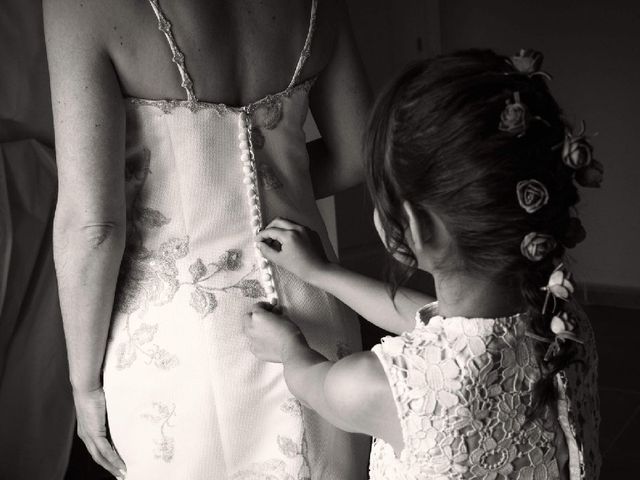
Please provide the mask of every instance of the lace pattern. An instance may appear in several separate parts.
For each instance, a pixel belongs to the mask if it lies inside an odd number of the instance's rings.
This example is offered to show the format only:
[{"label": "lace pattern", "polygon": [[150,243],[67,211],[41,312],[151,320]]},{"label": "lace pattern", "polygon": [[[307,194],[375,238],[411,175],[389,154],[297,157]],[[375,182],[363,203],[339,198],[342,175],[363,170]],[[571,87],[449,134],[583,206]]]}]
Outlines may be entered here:
[{"label": "lace pattern", "polygon": [[[180,49],[173,34],[171,24],[160,7],[159,0],[148,0],[158,20],[158,29],[163,32],[172,52],[172,61],[178,69],[181,79],[181,84],[187,95],[187,100],[170,99],[164,100],[158,100],[129,97],[129,104],[140,106],[152,105],[160,109],[166,114],[171,113],[175,108],[182,107],[187,108],[194,113],[204,109],[213,109],[221,116],[230,112],[239,113],[243,111],[252,114],[257,110],[266,105],[270,107],[269,111],[274,111],[274,107],[280,106],[279,111],[281,115],[281,97],[289,97],[299,89],[308,92],[315,80],[315,76],[303,82],[298,83],[305,63],[310,56],[312,42],[316,27],[317,7],[317,0],[312,0],[309,28],[306,36],[304,45],[291,80],[286,89],[275,94],[268,95],[252,103],[239,107],[235,107],[220,103],[201,102],[197,98],[194,91],[193,82],[186,68],[184,55]],[[273,127],[264,126],[269,129],[276,127],[277,119]]]},{"label": "lace pattern", "polygon": [[315,32],[317,12],[317,0],[312,0],[309,28],[302,51],[300,56],[293,76],[287,90],[291,89],[295,85],[296,85],[302,72],[303,67],[310,55],[312,40]]},{"label": "lace pattern", "polygon": [[[397,337],[387,337],[373,349],[385,370],[395,399],[403,434],[404,448],[397,457],[392,447],[379,438],[375,440],[371,455],[370,472],[371,480],[410,479],[485,479],[489,480],[526,479],[549,480],[559,478],[557,442],[558,423],[566,423],[563,418],[558,419],[550,408],[543,418],[527,421],[526,412],[532,401],[532,388],[541,373],[532,342],[525,334],[529,318],[525,315],[493,319],[479,319],[431,317],[426,326],[422,319],[433,309],[433,305],[419,313],[416,329]],[[578,429],[572,427],[566,439],[573,464],[581,462],[582,450]],[[584,476],[585,467],[572,468],[572,479],[597,477]],[[572,426],[571,417],[582,418],[583,413],[572,412],[569,404],[566,419]],[[578,448],[571,452],[572,441]]]},{"label": "lace pattern", "polygon": [[172,53],[172,61],[178,69],[181,79],[181,85],[184,89],[187,95],[187,103],[194,104],[198,102],[193,89],[193,83],[187,71],[185,64],[185,58],[178,46],[173,35],[171,23],[166,18],[159,4],[159,0],[149,0],[150,4],[153,9],[158,21],[158,29],[164,33]]},{"label": "lace pattern", "polygon": [[300,91],[308,93],[318,77],[314,76],[279,93],[268,95],[248,105],[239,107],[231,106],[221,103],[215,103],[200,101],[193,101],[173,99],[164,100],[129,97],[125,100],[132,106],[152,106],[160,109],[163,113],[168,114],[172,113],[176,108],[186,108],[195,113],[201,110],[213,110],[221,117],[231,113],[235,114],[239,114],[243,111],[253,114],[257,110],[263,107],[272,108],[280,102],[283,97],[288,98]]}]

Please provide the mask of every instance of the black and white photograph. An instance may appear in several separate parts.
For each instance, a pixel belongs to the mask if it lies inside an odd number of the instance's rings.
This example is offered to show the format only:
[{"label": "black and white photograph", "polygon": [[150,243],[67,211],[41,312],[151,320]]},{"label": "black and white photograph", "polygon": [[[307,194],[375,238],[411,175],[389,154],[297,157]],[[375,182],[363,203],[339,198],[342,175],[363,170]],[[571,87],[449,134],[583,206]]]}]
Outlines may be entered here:
[{"label": "black and white photograph", "polygon": [[632,480],[640,477],[640,358],[635,357],[640,330],[640,3],[629,0],[29,0],[0,0],[0,480]]}]

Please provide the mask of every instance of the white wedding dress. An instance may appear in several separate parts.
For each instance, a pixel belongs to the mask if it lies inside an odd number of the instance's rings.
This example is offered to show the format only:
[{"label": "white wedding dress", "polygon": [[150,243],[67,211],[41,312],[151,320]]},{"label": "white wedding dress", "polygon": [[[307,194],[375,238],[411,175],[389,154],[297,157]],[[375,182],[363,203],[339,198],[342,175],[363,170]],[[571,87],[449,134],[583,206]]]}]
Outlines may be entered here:
[{"label": "white wedding dress", "polygon": [[279,215],[307,225],[321,234],[328,256],[335,258],[314,199],[303,127],[308,111],[308,94],[314,79],[300,80],[300,74],[311,49],[318,1],[312,1],[309,32],[291,82],[285,90],[239,108],[197,100],[183,54],[175,43],[171,26],[156,0],[149,0],[169,47],[186,95],[186,100],[126,99],[126,132],[127,245],[120,272],[104,369],[104,385],[110,434],[127,467],[127,480],[307,479],[348,480],[366,477],[369,439],[340,431],[300,404],[287,389],[281,365],[262,363],[252,355],[242,330],[243,316],[256,301],[277,301],[300,326],[311,346],[333,360],[361,347],[357,317],[333,297],[268,264],[254,248],[254,234],[271,219]]}]

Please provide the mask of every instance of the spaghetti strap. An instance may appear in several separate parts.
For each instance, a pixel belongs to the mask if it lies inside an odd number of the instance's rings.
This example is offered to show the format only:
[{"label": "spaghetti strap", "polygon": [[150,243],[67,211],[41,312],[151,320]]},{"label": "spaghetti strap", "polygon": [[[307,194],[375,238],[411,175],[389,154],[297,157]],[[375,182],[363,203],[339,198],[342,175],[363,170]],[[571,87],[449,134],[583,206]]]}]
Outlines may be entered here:
[{"label": "spaghetti strap", "polygon": [[317,6],[318,0],[312,0],[309,28],[302,51],[298,60],[295,71],[287,90],[293,88],[298,82],[304,66],[310,55],[311,46],[316,26]]},{"label": "spaghetti strap", "polygon": [[162,10],[159,4],[159,0],[148,0],[153,9],[158,21],[158,29],[163,32],[166,38],[172,53],[172,61],[176,66],[181,78],[181,85],[184,89],[187,95],[187,101],[194,104],[198,102],[197,98],[194,92],[192,79],[186,69],[184,55],[179,48],[173,35],[171,23],[167,19]]}]

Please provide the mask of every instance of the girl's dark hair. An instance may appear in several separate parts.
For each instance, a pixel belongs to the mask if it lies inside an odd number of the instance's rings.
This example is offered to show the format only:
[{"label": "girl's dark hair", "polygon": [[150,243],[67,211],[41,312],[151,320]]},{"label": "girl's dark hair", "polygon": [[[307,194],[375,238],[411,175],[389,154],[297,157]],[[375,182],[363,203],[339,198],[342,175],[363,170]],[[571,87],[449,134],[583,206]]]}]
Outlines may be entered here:
[{"label": "girl's dark hair", "polygon": [[[519,73],[504,57],[487,50],[468,50],[423,61],[412,66],[393,82],[379,98],[371,116],[365,142],[367,182],[381,221],[391,254],[400,254],[408,258],[408,265],[392,279],[392,293],[415,272],[416,259],[405,240],[406,222],[402,201],[408,201],[418,212],[427,207],[436,213],[444,222],[453,242],[450,253],[437,267],[443,271],[454,270],[492,277],[498,282],[519,287],[535,333],[553,339],[550,327],[552,312],[541,314],[545,295],[542,290],[554,268],[554,259],[562,258],[565,251],[561,241],[568,227],[573,207],[579,200],[571,169],[562,163],[562,147],[567,125],[543,78]],[[544,364],[542,376],[535,386],[531,413],[538,414],[555,399],[554,375],[575,359],[575,342],[566,342],[558,355]],[[498,130],[501,114],[516,91],[534,119],[522,136]],[[527,213],[518,203],[516,188],[518,181],[535,179],[543,183],[549,194],[548,204],[533,214]],[[519,248],[523,239],[530,232],[549,234],[558,240],[557,247],[538,263],[524,257]],[[547,345],[537,341],[538,355],[543,356]]]}]

